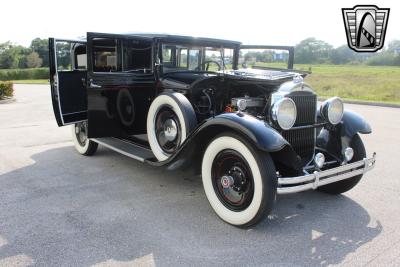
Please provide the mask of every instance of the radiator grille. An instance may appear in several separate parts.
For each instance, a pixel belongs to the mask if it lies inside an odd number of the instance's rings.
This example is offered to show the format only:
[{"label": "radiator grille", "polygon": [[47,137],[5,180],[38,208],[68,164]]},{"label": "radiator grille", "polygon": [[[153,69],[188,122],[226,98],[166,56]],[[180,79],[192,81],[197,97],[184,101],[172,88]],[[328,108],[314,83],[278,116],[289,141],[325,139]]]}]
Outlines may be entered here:
[{"label": "radiator grille", "polygon": [[295,126],[299,126],[310,125],[315,123],[316,108],[317,100],[317,96],[308,92],[307,93],[306,95],[300,95],[297,91],[296,94],[292,94],[288,96],[290,98],[295,102],[297,110],[297,118],[295,124]]},{"label": "radiator grille", "polygon": [[[284,137],[291,145],[296,152],[302,159],[304,163],[312,159],[314,153],[315,143],[315,128],[309,128],[307,129],[296,129],[285,131],[284,130],[282,134]],[[294,127],[299,126],[312,125],[316,123],[316,114],[317,96],[310,92],[294,92],[287,96],[295,102],[297,109],[297,118]]]}]

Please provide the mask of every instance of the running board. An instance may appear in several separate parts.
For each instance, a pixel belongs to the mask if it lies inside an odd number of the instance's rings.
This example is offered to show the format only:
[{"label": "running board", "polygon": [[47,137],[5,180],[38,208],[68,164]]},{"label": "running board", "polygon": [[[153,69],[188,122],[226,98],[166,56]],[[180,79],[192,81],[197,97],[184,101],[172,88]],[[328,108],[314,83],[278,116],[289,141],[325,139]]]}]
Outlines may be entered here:
[{"label": "running board", "polygon": [[147,149],[143,147],[127,141],[112,137],[106,137],[102,138],[96,138],[90,139],[93,141],[97,143],[115,151],[131,158],[144,162],[147,160],[153,159],[155,157],[151,150]]}]

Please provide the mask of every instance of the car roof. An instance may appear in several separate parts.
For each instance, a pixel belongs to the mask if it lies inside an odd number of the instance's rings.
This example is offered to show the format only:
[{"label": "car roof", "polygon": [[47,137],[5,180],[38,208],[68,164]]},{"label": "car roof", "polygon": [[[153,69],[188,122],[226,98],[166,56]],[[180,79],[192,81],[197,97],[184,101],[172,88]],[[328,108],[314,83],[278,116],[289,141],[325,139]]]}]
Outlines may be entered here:
[{"label": "car roof", "polygon": [[[214,38],[198,37],[189,36],[158,33],[152,33],[132,32],[127,33],[117,33],[114,35],[125,36],[129,36],[134,37],[134,36],[160,40],[163,42],[180,43],[184,43],[193,44],[191,43],[210,45],[219,45],[223,44],[230,47],[233,46],[237,46],[241,44],[241,42]],[[92,33],[90,34],[104,34],[102,33]],[[106,33],[109,34],[111,33]]]}]

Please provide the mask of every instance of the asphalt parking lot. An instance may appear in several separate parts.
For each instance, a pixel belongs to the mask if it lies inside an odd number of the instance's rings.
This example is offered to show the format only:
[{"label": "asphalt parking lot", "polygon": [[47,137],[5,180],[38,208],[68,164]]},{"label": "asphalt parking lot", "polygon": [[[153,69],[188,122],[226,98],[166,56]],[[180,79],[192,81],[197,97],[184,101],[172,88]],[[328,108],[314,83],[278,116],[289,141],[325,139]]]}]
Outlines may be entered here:
[{"label": "asphalt parking lot", "polygon": [[356,188],[340,196],[332,196],[313,191],[279,197],[275,210],[269,218],[253,228],[246,230],[239,229],[222,222],[214,213],[205,196],[200,178],[183,172],[168,172],[141,163],[102,147],[93,158],[80,156],[73,148],[68,127],[58,128],[53,116],[48,85],[16,85],[16,103],[0,104],[0,266],[130,266],[136,264],[143,266],[253,266],[257,265],[286,266],[366,265],[377,266],[400,266],[400,260],[400,114],[400,109],[354,105],[345,105],[367,117],[373,128],[373,135],[362,136],[369,155],[377,151],[377,167],[364,178]]}]

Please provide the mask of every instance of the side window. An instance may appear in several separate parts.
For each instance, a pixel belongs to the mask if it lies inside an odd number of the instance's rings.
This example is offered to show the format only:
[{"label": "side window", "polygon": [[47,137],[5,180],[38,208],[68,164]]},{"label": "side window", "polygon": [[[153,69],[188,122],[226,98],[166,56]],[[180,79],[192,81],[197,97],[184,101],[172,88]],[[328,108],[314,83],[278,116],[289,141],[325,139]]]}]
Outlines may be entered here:
[{"label": "side window", "polygon": [[82,43],[78,43],[63,41],[56,41],[56,51],[57,71],[87,70],[87,64],[86,45]]},{"label": "side window", "polygon": [[163,64],[171,65],[173,63],[172,58],[172,48],[163,46],[162,52]]},{"label": "side window", "polygon": [[56,43],[56,52],[57,70],[60,71],[71,71],[72,69],[72,63],[71,56],[72,44],[69,42],[60,41]]},{"label": "side window", "polygon": [[188,50],[186,48],[182,48],[177,51],[179,51],[178,54],[179,57],[178,62],[178,66],[182,68],[187,68],[187,58]]},{"label": "side window", "polygon": [[190,49],[189,52],[189,70],[194,70],[198,68],[199,66],[199,60],[200,50],[196,49]]},{"label": "side window", "polygon": [[105,38],[93,38],[93,72],[113,72],[118,71],[117,52],[117,40],[113,39]]},{"label": "side window", "polygon": [[123,40],[122,45],[122,71],[127,72],[145,72],[151,70],[152,52],[152,42],[144,40]]},{"label": "side window", "polygon": [[75,46],[74,50],[75,60],[74,69],[77,70],[86,70],[87,68],[87,58],[86,45],[78,44],[80,45]]}]

